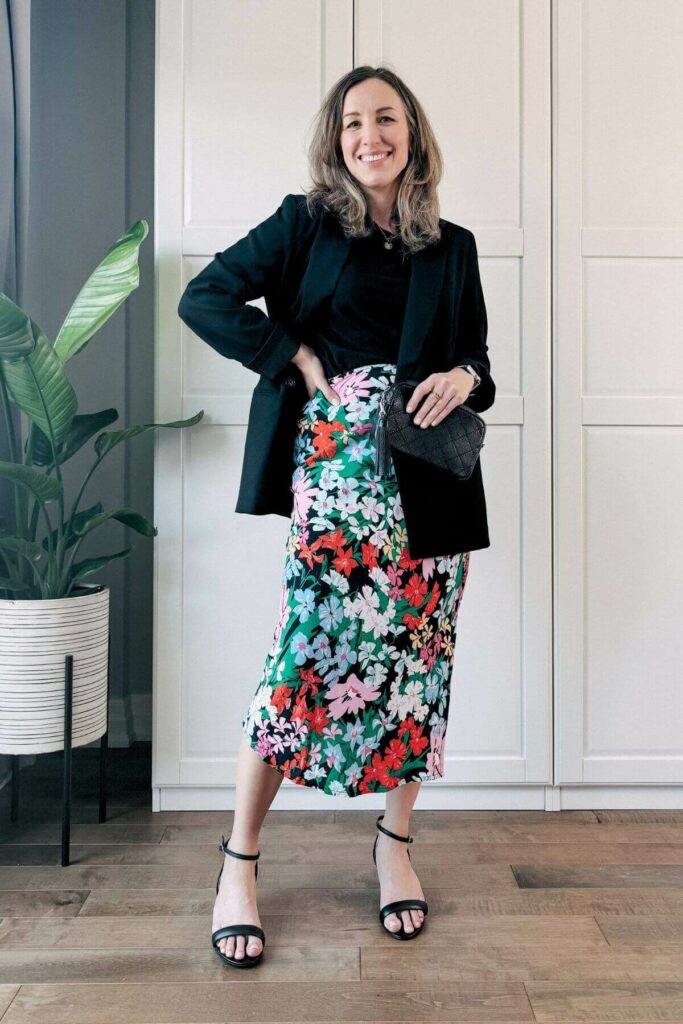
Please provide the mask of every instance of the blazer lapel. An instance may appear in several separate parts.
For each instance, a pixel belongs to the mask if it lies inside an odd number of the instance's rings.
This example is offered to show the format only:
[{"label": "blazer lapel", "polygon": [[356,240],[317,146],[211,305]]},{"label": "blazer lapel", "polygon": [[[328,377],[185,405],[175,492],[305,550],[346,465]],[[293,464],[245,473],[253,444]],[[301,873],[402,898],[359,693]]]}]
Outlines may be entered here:
[{"label": "blazer lapel", "polygon": [[[439,243],[422,249],[412,257],[403,328],[398,350],[396,380],[419,376],[423,345],[435,316],[443,284],[447,247],[444,240],[445,229],[442,225],[442,237]],[[319,227],[312,245],[307,270],[302,281],[302,302],[297,320],[304,322],[315,320],[333,294],[351,247],[351,240],[347,238],[335,217],[325,211],[321,217]]]}]

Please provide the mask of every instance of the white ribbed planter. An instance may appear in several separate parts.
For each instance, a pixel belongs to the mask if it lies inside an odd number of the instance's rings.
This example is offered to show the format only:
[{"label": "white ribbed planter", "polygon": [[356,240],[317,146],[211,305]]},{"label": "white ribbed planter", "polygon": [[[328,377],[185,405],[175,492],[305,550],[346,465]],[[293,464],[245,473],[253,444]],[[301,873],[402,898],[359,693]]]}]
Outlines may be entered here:
[{"label": "white ribbed planter", "polygon": [[101,737],[107,728],[107,687],[109,616],[109,588],[102,586],[82,586],[74,597],[51,600],[0,600],[0,753],[11,754],[45,753],[62,750],[64,743],[65,655],[73,654],[73,706],[72,747],[82,746]]}]

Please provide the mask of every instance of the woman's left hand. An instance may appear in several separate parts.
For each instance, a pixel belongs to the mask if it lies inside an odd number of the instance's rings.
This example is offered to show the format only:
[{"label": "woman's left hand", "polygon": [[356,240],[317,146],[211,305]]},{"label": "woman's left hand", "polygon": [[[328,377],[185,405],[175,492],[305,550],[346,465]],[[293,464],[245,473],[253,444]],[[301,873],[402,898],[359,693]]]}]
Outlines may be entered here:
[{"label": "woman's left hand", "polygon": [[475,383],[473,376],[466,370],[459,366],[450,371],[431,374],[416,386],[406,407],[406,411],[411,413],[422,403],[414,418],[414,423],[423,427],[434,426],[441,422],[451,411],[466,400]]}]

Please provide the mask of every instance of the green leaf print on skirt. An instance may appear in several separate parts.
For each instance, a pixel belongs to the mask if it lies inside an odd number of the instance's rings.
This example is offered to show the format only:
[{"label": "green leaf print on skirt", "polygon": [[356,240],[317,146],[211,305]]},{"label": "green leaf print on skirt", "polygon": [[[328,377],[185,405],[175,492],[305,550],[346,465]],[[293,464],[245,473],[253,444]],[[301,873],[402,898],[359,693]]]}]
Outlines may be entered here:
[{"label": "green leaf print on skirt", "polygon": [[329,382],[342,401],[333,405],[320,390],[303,405],[295,441],[292,486],[294,505],[287,541],[278,619],[261,678],[241,726],[255,753],[295,783],[315,787],[329,794],[353,796],[389,790],[411,781],[429,781],[443,776],[445,739],[455,647],[457,616],[468,572],[470,553],[411,560],[400,497],[393,465],[386,476],[375,475],[372,434],[381,391],[394,380],[396,364],[375,362],[335,376]]}]

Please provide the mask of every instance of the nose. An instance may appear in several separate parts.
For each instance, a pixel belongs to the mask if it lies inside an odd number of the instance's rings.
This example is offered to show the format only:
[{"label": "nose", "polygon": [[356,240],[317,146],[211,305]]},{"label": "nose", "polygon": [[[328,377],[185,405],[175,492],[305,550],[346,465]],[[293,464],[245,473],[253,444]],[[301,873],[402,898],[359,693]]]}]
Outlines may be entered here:
[{"label": "nose", "polygon": [[363,139],[363,145],[365,149],[370,149],[375,145],[379,144],[381,140],[381,134],[377,125],[373,122],[369,122],[364,128],[362,133]]}]

